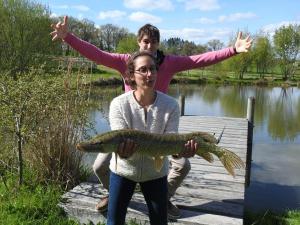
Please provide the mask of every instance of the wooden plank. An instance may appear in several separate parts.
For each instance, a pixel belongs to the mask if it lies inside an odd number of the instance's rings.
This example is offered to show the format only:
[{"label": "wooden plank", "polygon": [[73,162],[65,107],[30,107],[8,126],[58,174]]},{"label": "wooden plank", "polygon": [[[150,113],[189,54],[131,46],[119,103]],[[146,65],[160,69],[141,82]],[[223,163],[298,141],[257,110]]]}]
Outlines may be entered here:
[{"label": "wooden plank", "polygon": [[[204,180],[222,181],[232,183],[235,185],[236,183],[240,184],[244,184],[245,180],[246,179],[242,176],[240,176],[232,177],[231,175],[222,173],[218,173],[210,172],[206,171],[196,172],[193,170],[190,172],[185,179],[186,182],[190,181],[195,182],[199,180]],[[199,181],[201,182],[203,181]],[[192,180],[189,180],[190,179]]]},{"label": "wooden plank", "polygon": [[[228,222],[233,222],[239,224],[240,218],[243,214],[243,207],[237,204],[227,203],[195,198],[187,197],[176,197],[176,201],[181,202],[180,206],[182,214],[182,218],[178,220],[175,224],[192,224],[200,219],[205,219],[206,222],[202,224],[212,224],[213,215],[208,212],[218,212],[218,215],[213,219],[222,222],[218,219],[223,219]],[[70,200],[68,207],[74,211],[75,210],[76,214],[82,213],[84,218],[85,217],[90,214],[94,214],[98,215],[98,219],[103,219],[100,221],[105,221],[105,215],[98,213],[94,208],[97,202],[103,195],[100,191],[100,185],[91,183],[82,183],[69,192],[63,196],[66,202],[66,198]],[[138,192],[134,194],[128,210],[127,221],[133,218],[137,218],[142,222],[147,217],[148,211],[142,194]],[[230,215],[236,218],[231,218],[223,215]],[[205,211],[205,213],[198,211],[200,210]],[[187,211],[187,206],[190,207]],[[84,213],[81,211],[87,211]],[[203,216],[208,215],[210,216]]]},{"label": "wooden plank", "polygon": [[[213,173],[224,174],[231,177],[223,167],[212,166],[211,164],[206,164],[208,165],[197,163],[199,164],[191,164],[192,168],[189,174],[206,173]],[[244,181],[245,177],[245,171],[243,170],[236,170],[236,177],[234,178],[238,178]]]},{"label": "wooden plank", "polygon": [[219,190],[205,188],[196,188],[196,189],[189,187],[180,186],[175,193],[182,196],[197,198],[202,199],[206,199],[218,201],[222,201],[234,203],[243,204],[244,200],[244,193]]}]

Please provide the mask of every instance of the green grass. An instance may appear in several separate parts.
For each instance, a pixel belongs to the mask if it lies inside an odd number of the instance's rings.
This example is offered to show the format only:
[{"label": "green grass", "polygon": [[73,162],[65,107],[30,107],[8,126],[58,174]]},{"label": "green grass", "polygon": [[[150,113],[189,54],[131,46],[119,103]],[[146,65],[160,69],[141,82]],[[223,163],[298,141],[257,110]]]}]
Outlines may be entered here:
[{"label": "green grass", "polygon": [[[58,205],[61,199],[62,194],[66,191],[58,184],[43,184],[35,183],[34,179],[30,179],[34,176],[34,173],[26,172],[24,185],[18,188],[16,176],[5,176],[5,182],[1,179],[4,177],[2,173],[0,179],[0,225],[80,225],[77,221],[67,218],[65,213]],[[127,225],[141,225],[134,221],[130,221]],[[88,225],[95,225],[91,221]],[[103,223],[99,223],[96,225],[106,225]]]},{"label": "green grass", "polygon": [[[193,70],[185,71],[178,73],[174,76],[174,80],[180,83],[197,83],[228,84],[235,84],[258,85],[281,86],[300,86],[300,74],[297,74],[293,80],[283,81],[282,79],[282,75],[278,73],[265,74],[264,79],[260,78],[259,74],[253,73],[248,73],[244,74],[243,79],[236,78],[233,72],[216,71],[207,69],[195,69]],[[97,69],[91,74],[87,75],[87,82],[95,82],[103,80],[108,80],[114,78],[121,80],[120,74],[117,71],[107,67],[98,65]]]},{"label": "green grass", "polygon": [[294,210],[288,210],[285,212],[280,214],[276,213],[273,213],[269,211],[258,213],[254,213],[247,211],[245,213],[244,225],[300,225],[300,211]]},{"label": "green grass", "polygon": [[47,224],[51,225],[55,224],[60,225],[77,225],[78,223],[74,221],[68,219],[62,209],[60,209],[57,205],[62,194],[62,190],[58,187],[50,185],[48,186],[36,185],[38,186],[24,186],[18,189],[5,190],[5,189],[1,183],[0,188],[0,213],[1,223],[7,225],[42,225]]}]

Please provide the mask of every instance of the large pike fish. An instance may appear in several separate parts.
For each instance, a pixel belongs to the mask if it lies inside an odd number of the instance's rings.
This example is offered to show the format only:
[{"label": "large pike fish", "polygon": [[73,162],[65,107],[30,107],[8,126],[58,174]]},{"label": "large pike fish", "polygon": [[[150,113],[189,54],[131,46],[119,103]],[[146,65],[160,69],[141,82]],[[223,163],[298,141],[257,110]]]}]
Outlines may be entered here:
[{"label": "large pike fish", "polygon": [[235,176],[234,168],[244,168],[244,162],[233,152],[218,146],[217,147],[218,140],[211,134],[204,132],[195,132],[183,134],[178,134],[174,133],[170,134],[155,134],[137,130],[125,129],[123,130],[116,130],[107,132],[96,136],[89,141],[77,144],[76,148],[81,151],[86,152],[98,152],[105,153],[116,152],[120,143],[127,139],[130,139],[136,143],[136,152],[149,156],[154,158],[156,164],[163,156],[179,154],[184,149],[184,145],[189,140],[193,139],[198,143],[198,147],[196,154],[211,163],[214,161],[213,154],[219,159],[230,175]]}]

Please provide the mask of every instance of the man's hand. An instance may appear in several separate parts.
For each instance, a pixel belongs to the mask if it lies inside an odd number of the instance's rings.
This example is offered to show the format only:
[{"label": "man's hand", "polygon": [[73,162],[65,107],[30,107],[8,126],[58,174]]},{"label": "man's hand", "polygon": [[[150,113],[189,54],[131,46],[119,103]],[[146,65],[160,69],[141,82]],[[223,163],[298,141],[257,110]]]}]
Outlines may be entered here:
[{"label": "man's hand", "polygon": [[128,158],[133,155],[133,154],[136,150],[135,147],[136,149],[136,144],[130,139],[126,139],[125,141],[120,144],[118,148],[117,153],[120,157],[121,158]]},{"label": "man's hand", "polygon": [[248,52],[248,50],[251,48],[252,42],[254,40],[250,39],[250,36],[248,36],[244,39],[242,39],[242,32],[239,32],[235,43],[235,48],[237,53]]},{"label": "man's hand", "polygon": [[51,24],[51,27],[55,30],[49,34],[53,35],[52,36],[52,41],[54,41],[60,38],[60,39],[64,39],[67,35],[68,31],[68,17],[66,16],[64,16],[64,19],[63,24],[60,20],[55,26],[55,24]]}]

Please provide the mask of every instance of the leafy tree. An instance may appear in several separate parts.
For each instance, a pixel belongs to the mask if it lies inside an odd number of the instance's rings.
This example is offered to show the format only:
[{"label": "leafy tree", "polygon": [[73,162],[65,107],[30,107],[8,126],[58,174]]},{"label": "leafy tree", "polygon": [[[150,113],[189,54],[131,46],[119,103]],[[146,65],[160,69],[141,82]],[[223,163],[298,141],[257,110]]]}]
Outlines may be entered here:
[{"label": "leafy tree", "polygon": [[137,42],[137,37],[133,34],[127,34],[129,35],[120,40],[117,46],[116,51],[119,53],[132,53],[138,51],[139,48]]},{"label": "leafy tree", "polygon": [[164,47],[162,47],[167,54],[169,54],[180,55],[184,44],[184,40],[181,39],[177,37],[175,38],[170,38],[166,40],[163,40],[161,44]]},{"label": "leafy tree", "polygon": [[[23,184],[23,169],[25,164],[38,173],[38,179],[41,181],[51,180],[61,182],[70,182],[74,184],[74,180],[79,180],[80,172],[80,163],[81,155],[74,150],[74,146],[78,141],[84,135],[88,117],[86,112],[88,104],[86,100],[86,95],[80,87],[79,83],[77,90],[71,89],[70,79],[59,76],[52,78],[47,78],[43,77],[45,71],[33,71],[14,78],[7,75],[0,76],[0,130],[4,131],[10,142],[13,142],[12,149],[2,148],[10,153],[0,155],[11,155],[13,160],[10,165],[18,168],[19,180],[19,184]],[[0,158],[0,165],[7,160]],[[1,138],[4,135],[0,133]],[[1,144],[5,146],[6,142]]]},{"label": "leafy tree", "polygon": [[1,0],[0,5],[0,68],[2,70],[9,70],[11,74],[16,75],[18,72],[23,73],[27,71],[31,67],[47,61],[47,56],[52,53],[59,51],[59,46],[52,43],[49,34],[51,31],[49,24],[51,23],[49,10],[40,4],[31,2],[27,0]]},{"label": "leafy tree", "polygon": [[113,51],[115,51],[118,44],[120,40],[128,35],[128,30],[124,28],[120,28],[114,25],[110,24],[107,24],[100,27],[101,33],[101,38],[103,49],[110,52]]},{"label": "leafy tree", "polygon": [[201,53],[197,50],[199,50],[197,45],[193,42],[188,41],[184,41],[184,44],[183,42],[182,48],[180,52],[180,55],[191,55],[198,54]]},{"label": "leafy tree", "polygon": [[[249,52],[245,54],[242,53],[234,57],[229,58],[231,59],[226,60],[223,62],[224,68],[228,68],[226,69],[234,72],[236,77],[240,79],[243,79],[245,73],[251,65],[253,60],[253,57],[252,52]],[[230,45],[233,46],[235,39],[233,38],[231,38]],[[249,35],[249,32],[243,32],[244,35],[247,36]]]},{"label": "leafy tree", "polygon": [[274,45],[275,51],[278,57],[278,62],[282,72],[284,80],[288,79],[289,76],[293,76],[295,72],[295,62],[299,53],[300,47],[300,25],[291,25],[287,26],[283,26],[276,30],[274,36]]},{"label": "leafy tree", "polygon": [[[93,44],[101,48],[100,43],[101,43],[98,38],[100,33],[99,29],[96,28],[93,22],[87,19],[79,20],[73,17],[68,17],[68,26],[69,32],[73,33],[77,36],[83,40]],[[62,41],[60,45],[64,55],[68,56],[70,55],[75,56],[79,56],[80,54],[76,51],[72,49],[69,45],[63,42]],[[52,18],[52,23],[55,24],[59,21],[63,21],[63,17],[59,17],[57,18]]]},{"label": "leafy tree", "polygon": [[214,39],[213,39],[207,42],[207,49],[210,51],[214,51],[222,49],[224,46],[224,42],[223,44],[220,40]]},{"label": "leafy tree", "polygon": [[259,36],[255,38],[255,42],[253,48],[253,60],[256,65],[256,69],[257,73],[259,73],[261,78],[263,78],[265,73],[269,72],[267,71],[272,67],[274,60],[274,55],[272,47],[268,37],[260,36]]}]

